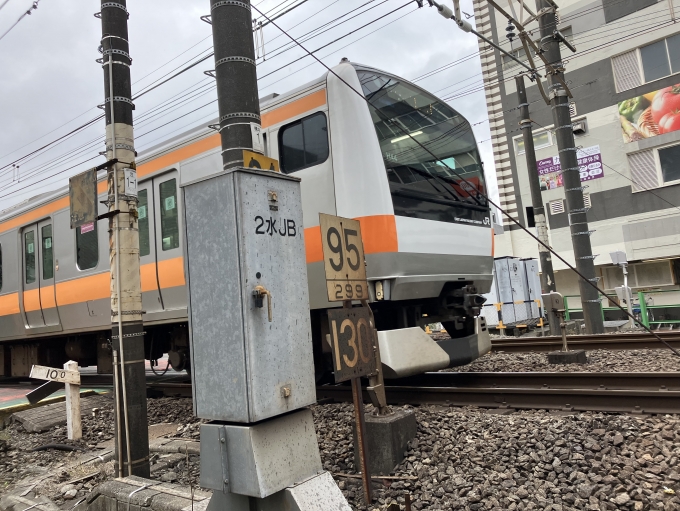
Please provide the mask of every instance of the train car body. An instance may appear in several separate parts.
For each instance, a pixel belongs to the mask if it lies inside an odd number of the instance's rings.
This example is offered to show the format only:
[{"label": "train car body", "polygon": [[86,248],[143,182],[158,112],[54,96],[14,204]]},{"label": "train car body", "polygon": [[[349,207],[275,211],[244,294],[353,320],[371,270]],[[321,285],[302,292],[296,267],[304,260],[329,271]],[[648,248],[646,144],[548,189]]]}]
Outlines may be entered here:
[{"label": "train car body", "polygon": [[[493,240],[489,208],[477,192],[484,191],[483,169],[470,125],[462,116],[420,88],[388,73],[344,61],[317,80],[284,94],[262,98],[261,105],[265,154],[280,161],[282,171],[301,178],[305,245],[316,361],[320,364],[327,355],[325,310],[336,305],[327,301],[318,213],[357,218],[362,225],[372,306],[378,329],[385,333],[441,321],[457,343],[450,354],[452,366],[466,363],[491,349],[479,319],[480,295],[489,291],[492,282]],[[101,372],[110,370],[108,339],[111,321],[107,220],[70,230],[68,189],[40,195],[0,213],[0,373],[25,376],[33,363],[56,365],[71,357],[85,364],[98,364]],[[174,369],[183,369],[188,355],[187,306],[183,255],[182,186],[222,167],[220,135],[205,125],[162,143],[138,157],[140,255],[147,359],[154,360],[169,352]],[[264,221],[258,228],[275,237],[281,229]],[[103,175],[98,184],[99,200],[106,200],[106,183]],[[220,204],[205,204],[205,222],[211,222],[211,211]],[[376,108],[370,107],[357,92],[369,99]],[[443,163],[457,170],[452,174]]]}]

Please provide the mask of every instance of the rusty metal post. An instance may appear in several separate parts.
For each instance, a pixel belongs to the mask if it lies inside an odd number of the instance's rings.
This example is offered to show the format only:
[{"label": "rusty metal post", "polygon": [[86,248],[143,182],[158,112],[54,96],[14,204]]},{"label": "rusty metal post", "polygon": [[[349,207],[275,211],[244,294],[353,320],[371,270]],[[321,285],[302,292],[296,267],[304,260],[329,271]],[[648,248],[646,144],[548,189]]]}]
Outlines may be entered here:
[{"label": "rusty metal post", "polygon": [[351,380],[356,428],[356,439],[358,447],[361,466],[362,479],[364,490],[364,496],[367,506],[370,506],[372,501],[371,482],[371,478],[368,466],[367,451],[365,431],[365,423],[363,399],[360,378],[354,378]]},{"label": "rusty metal post", "polygon": [[405,511],[411,511],[411,498],[410,494],[406,493],[404,497],[405,499]]}]

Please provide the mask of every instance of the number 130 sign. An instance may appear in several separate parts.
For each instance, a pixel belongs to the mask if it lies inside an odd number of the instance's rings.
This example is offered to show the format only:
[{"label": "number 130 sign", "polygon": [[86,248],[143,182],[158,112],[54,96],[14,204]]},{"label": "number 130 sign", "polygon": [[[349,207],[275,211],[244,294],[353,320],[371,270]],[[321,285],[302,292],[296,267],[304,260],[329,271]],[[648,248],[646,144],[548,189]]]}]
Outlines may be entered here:
[{"label": "number 130 sign", "polygon": [[359,221],[325,214],[319,214],[328,298],[329,301],[364,300],[369,299],[368,292],[364,259],[364,252]]}]

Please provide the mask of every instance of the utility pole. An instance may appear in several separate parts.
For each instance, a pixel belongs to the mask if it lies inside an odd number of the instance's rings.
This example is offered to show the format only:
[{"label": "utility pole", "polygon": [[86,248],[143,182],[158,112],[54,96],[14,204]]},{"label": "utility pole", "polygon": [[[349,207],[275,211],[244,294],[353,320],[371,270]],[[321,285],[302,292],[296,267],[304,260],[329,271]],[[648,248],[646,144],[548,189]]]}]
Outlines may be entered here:
[{"label": "utility pole", "polygon": [[[580,175],[569,107],[568,93],[564,86],[564,65],[561,58],[560,41],[559,33],[555,34],[557,30],[556,9],[553,0],[537,0],[538,18],[541,39],[540,46],[544,57],[552,69],[546,66],[546,72],[549,89],[549,96],[558,148],[565,192],[566,203],[570,226],[576,269],[590,281],[596,284],[598,280],[596,276],[590,236],[593,231],[589,230],[583,196],[583,187],[580,180]],[[591,334],[605,333],[598,291],[580,278],[579,285],[585,321],[586,333]]]},{"label": "utility pole", "polygon": [[126,0],[102,1],[99,16],[102,22],[102,48],[105,89],[106,139],[106,155],[108,160],[118,160],[108,168],[108,210],[110,254],[112,337],[115,360],[120,362],[115,390],[117,403],[115,427],[118,475],[134,475],[148,478],[150,474],[146,394],[145,363],[142,313],[136,181],[130,70],[131,60],[129,51]]},{"label": "utility pole", "polygon": [[[524,75],[518,75],[516,79],[517,92],[521,118],[520,127],[522,131],[531,193],[534,220],[539,240],[547,246],[550,246],[544,206],[540,186],[533,137],[532,122],[530,118],[529,108],[524,79]],[[545,246],[539,244],[538,246],[541,269],[541,285],[543,294],[548,294],[556,290],[551,254]],[[552,335],[560,335],[560,327],[558,318],[548,309],[550,329]]]},{"label": "utility pole", "polygon": [[261,129],[260,111],[252,27],[250,0],[225,3],[218,0],[210,0],[213,35],[216,83],[217,89],[223,165],[224,169],[243,166],[243,148],[263,155],[262,146],[256,147],[254,132]]}]

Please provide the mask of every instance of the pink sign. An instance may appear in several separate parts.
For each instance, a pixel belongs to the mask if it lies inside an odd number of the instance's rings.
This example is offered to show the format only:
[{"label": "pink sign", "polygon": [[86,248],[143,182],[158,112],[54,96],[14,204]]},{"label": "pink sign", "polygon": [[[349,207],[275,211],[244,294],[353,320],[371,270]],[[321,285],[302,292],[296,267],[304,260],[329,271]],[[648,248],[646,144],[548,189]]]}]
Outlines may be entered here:
[{"label": "pink sign", "polygon": [[90,232],[94,230],[94,222],[89,222],[91,223],[84,224],[80,227],[81,233],[82,234],[84,234]]},{"label": "pink sign", "polygon": [[[600,178],[604,176],[602,160],[599,145],[581,149],[577,151],[577,157],[580,170],[580,179],[582,182]],[[563,186],[559,155],[537,161],[537,168],[541,185],[541,189],[553,189]]]}]

